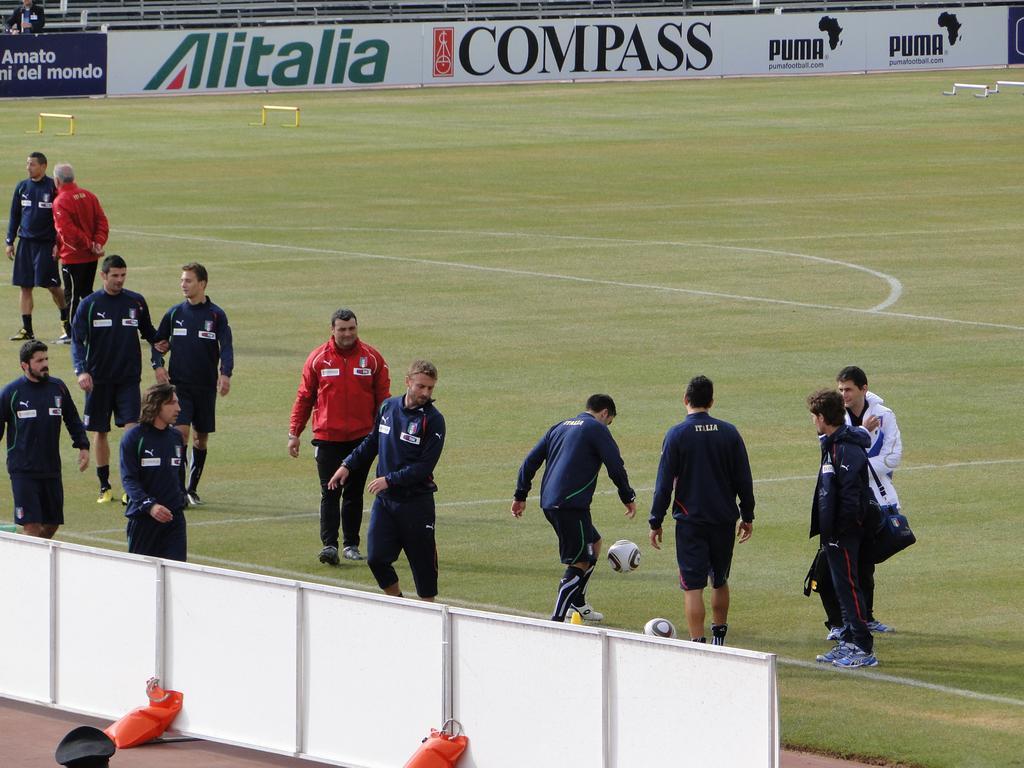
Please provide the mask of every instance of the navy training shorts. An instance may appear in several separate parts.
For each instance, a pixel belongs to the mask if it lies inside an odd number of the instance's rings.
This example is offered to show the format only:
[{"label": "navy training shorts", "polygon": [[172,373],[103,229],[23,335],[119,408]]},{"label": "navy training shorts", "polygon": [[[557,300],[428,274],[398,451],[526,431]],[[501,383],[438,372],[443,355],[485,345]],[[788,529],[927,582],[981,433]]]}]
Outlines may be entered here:
[{"label": "navy training shorts", "polygon": [[184,384],[174,384],[181,408],[176,422],[178,426],[192,426],[197,432],[206,433],[214,433],[216,424],[215,413],[217,394],[217,390],[206,387],[200,387]]},{"label": "navy training shorts", "polygon": [[113,415],[116,426],[122,427],[130,423],[138,423],[141,410],[141,398],[138,381],[128,382],[94,382],[93,390],[86,394],[83,419],[86,430],[96,432],[105,433],[110,431],[111,416]]},{"label": "navy training shorts", "polygon": [[13,492],[14,522],[21,526],[28,524],[64,525],[63,509],[64,497],[61,478],[37,478],[15,475],[10,478]]},{"label": "navy training shorts", "polygon": [[703,589],[707,585],[709,576],[713,587],[717,588],[725,585],[728,580],[736,537],[736,524],[696,524],[677,520],[675,533],[677,562],[680,576],[680,585],[683,590]]},{"label": "navy training shorts", "polygon": [[587,562],[594,564],[596,560],[594,544],[602,538],[593,524],[590,509],[560,509],[556,510],[544,510],[545,516],[557,534],[560,562],[569,565],[578,562]]},{"label": "navy training shorts", "polygon": [[41,287],[52,288],[61,286],[58,261],[53,258],[53,252],[54,242],[19,238],[16,249],[12,277],[12,284],[21,287]]}]

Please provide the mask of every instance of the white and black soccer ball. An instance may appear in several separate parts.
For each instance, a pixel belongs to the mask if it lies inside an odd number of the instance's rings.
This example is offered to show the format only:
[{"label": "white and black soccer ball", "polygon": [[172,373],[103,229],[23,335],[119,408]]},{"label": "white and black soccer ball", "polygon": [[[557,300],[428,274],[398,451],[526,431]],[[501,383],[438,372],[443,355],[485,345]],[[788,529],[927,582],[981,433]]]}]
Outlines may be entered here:
[{"label": "white and black soccer ball", "polygon": [[638,568],[640,563],[640,549],[636,544],[628,540],[622,539],[614,543],[608,550],[607,556],[612,568],[614,571],[624,573],[632,571]]},{"label": "white and black soccer ball", "polygon": [[676,638],[676,631],[674,625],[667,619],[658,617],[650,620],[645,624],[643,631],[645,635],[668,638]]}]

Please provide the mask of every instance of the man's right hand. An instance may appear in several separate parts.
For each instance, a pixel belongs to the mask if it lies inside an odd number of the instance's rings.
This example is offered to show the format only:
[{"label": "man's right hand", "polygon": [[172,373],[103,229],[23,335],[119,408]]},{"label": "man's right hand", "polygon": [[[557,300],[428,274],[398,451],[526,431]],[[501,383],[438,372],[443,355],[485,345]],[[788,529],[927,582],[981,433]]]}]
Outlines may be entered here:
[{"label": "man's right hand", "polygon": [[170,522],[173,518],[172,512],[164,506],[159,504],[153,504],[149,511],[150,516],[159,523],[165,523]]},{"label": "man's right hand", "polygon": [[91,375],[87,373],[78,374],[77,381],[79,386],[84,392],[88,393],[92,391],[93,387],[93,381]]},{"label": "man's right hand", "polygon": [[5,252],[8,259],[13,261],[15,256],[14,245],[5,245]]},{"label": "man's right hand", "polygon": [[333,490],[344,485],[349,476],[349,469],[346,465],[341,465],[328,482],[328,488]]},{"label": "man's right hand", "polygon": [[650,530],[650,542],[653,548],[657,550],[661,550],[661,544],[663,536],[662,528],[660,528]]},{"label": "man's right hand", "polygon": [[299,457],[300,441],[298,437],[288,437],[287,448],[291,457],[295,458]]},{"label": "man's right hand", "polygon": [[157,384],[165,384],[169,383],[169,376],[167,371],[165,367],[159,367],[154,369],[155,380]]}]

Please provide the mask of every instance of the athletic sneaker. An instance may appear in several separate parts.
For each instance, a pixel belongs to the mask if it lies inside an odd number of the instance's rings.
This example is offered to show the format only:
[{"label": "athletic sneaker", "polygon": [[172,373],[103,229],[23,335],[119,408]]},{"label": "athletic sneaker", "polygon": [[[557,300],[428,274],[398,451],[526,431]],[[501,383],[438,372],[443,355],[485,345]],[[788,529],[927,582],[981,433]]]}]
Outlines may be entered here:
[{"label": "athletic sneaker", "polygon": [[325,546],[321,551],[319,555],[319,562],[330,565],[339,565],[338,551],[336,547],[332,546]]},{"label": "athletic sneaker", "polygon": [[27,341],[35,339],[34,335],[23,328],[21,328],[16,334],[10,337],[10,341]]},{"label": "athletic sneaker", "polygon": [[186,491],[186,501],[189,506],[198,506],[203,504],[200,497],[196,491]]},{"label": "athletic sneaker", "polygon": [[70,345],[72,340],[69,334],[64,333],[56,339],[54,341],[55,344],[64,345]]},{"label": "athletic sneaker", "polygon": [[587,622],[602,622],[605,614],[595,611],[588,603],[581,606],[570,606],[569,611],[570,613],[574,612],[578,613],[583,620]]},{"label": "athletic sneaker", "polygon": [[847,644],[842,642],[838,642],[832,649],[825,653],[817,655],[815,660],[819,663],[833,663],[838,659],[847,653]]},{"label": "athletic sneaker", "polygon": [[843,630],[843,627],[831,627],[826,638],[826,641],[834,642],[838,643],[841,639]]},{"label": "athletic sneaker", "polygon": [[108,487],[108,488],[101,489],[100,493],[97,499],[97,503],[102,504],[111,503],[113,500],[112,489]]},{"label": "athletic sneaker", "polygon": [[846,652],[838,658],[832,661],[832,664],[840,668],[852,669],[863,667],[872,667],[878,665],[878,661],[874,654],[866,652],[859,647],[850,643],[846,643]]},{"label": "athletic sneaker", "polygon": [[873,634],[886,633],[894,633],[895,629],[876,620],[873,620],[867,623],[867,627]]},{"label": "athletic sneaker", "polygon": [[357,546],[346,546],[343,550],[343,557],[348,560],[359,561],[365,560],[365,558],[362,554]]}]

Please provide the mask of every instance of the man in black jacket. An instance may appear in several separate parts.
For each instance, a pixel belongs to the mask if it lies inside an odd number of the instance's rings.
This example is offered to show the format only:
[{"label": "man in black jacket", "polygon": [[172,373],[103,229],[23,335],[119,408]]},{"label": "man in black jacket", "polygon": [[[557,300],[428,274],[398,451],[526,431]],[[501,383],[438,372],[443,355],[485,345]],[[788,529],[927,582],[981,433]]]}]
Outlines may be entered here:
[{"label": "man in black jacket", "polygon": [[7,24],[12,34],[23,33],[42,33],[45,25],[45,13],[41,3],[37,3],[32,0],[23,0],[22,4],[16,8],[7,20]]},{"label": "man in black jacket", "polygon": [[836,390],[821,390],[808,396],[807,403],[816,431],[824,438],[821,443],[821,461],[812,506],[810,536],[820,535],[841,609],[844,625],[840,641],[832,650],[817,657],[817,661],[845,668],[876,666],[878,662],[873,653],[873,638],[867,625],[868,609],[859,585],[858,572],[859,553],[865,534],[865,522],[871,509],[872,495],[869,487],[866,450],[871,442],[866,432],[846,426],[844,421],[845,411],[842,397]]}]

